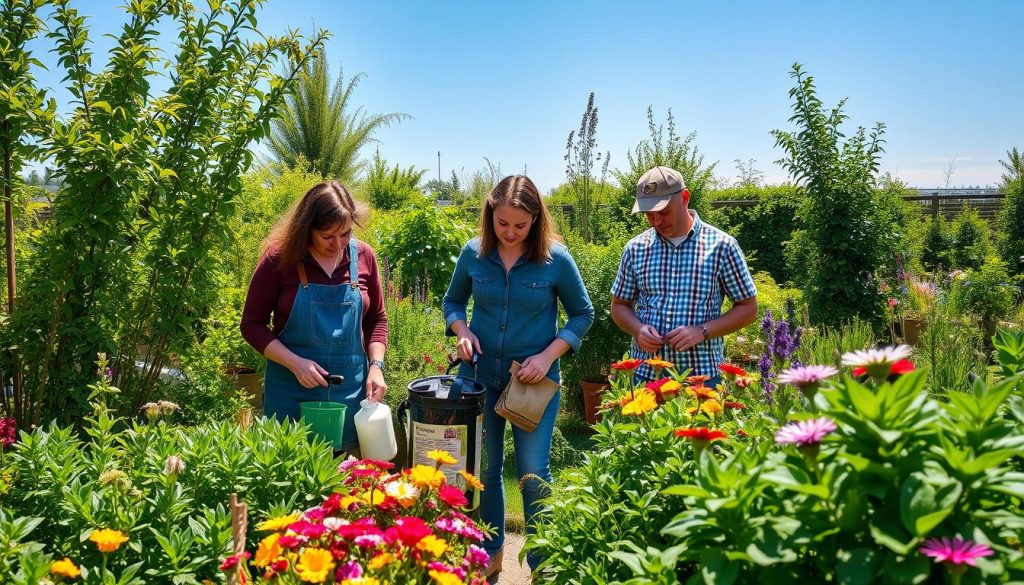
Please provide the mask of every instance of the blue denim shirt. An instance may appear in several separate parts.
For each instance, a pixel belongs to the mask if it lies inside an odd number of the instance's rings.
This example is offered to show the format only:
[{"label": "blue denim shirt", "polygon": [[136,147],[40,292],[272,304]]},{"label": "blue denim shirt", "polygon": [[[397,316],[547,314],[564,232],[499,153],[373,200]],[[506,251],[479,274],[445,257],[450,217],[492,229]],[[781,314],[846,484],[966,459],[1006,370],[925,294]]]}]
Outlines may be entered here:
[{"label": "blue denim shirt", "polygon": [[[486,257],[479,257],[480,238],[473,238],[462,250],[443,302],[448,336],[454,335],[450,326],[457,320],[466,320],[468,299],[473,299],[472,319],[468,327],[479,339],[482,351],[476,374],[477,381],[494,388],[502,389],[509,378],[508,371],[513,360],[523,362],[526,358],[541,352],[557,337],[563,339],[575,353],[594,320],[594,309],[575,263],[565,247],[559,244],[552,245],[550,260],[541,263],[529,261],[521,256],[507,274],[496,250]],[[555,360],[546,377],[560,383],[559,361]],[[568,317],[562,328],[557,327],[559,299]],[[459,375],[473,377],[473,370],[462,364]]]}]

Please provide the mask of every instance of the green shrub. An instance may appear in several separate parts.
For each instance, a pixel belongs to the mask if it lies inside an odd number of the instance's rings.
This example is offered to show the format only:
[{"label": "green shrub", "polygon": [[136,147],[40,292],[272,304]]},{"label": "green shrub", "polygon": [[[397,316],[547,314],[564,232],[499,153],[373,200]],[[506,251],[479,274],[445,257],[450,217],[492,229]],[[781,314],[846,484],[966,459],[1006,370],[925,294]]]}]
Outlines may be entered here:
[{"label": "green shrub", "polygon": [[401,220],[386,227],[387,231],[380,238],[379,256],[389,261],[400,277],[397,284],[404,293],[419,287],[429,290],[432,298],[439,301],[446,290],[461,249],[473,234],[471,227],[457,218],[457,211],[447,208],[441,209],[421,195],[411,199],[403,210]]},{"label": "green shrub", "polygon": [[950,267],[963,270],[980,268],[992,251],[991,237],[989,227],[975,209],[966,206],[950,225],[950,245],[947,256]]},{"label": "green shrub", "polygon": [[405,169],[396,164],[393,168],[388,166],[387,161],[382,158],[378,149],[375,153],[365,182],[360,189],[360,193],[370,204],[374,208],[380,210],[398,210],[404,208],[411,200],[424,197],[418,186],[427,170],[417,170],[411,166]]},{"label": "green shrub", "polygon": [[1000,246],[1000,253],[1012,273],[1021,273],[1021,259],[1024,255],[1024,178],[1018,178],[1007,183],[1004,189],[1005,197],[1003,204],[998,216],[997,223],[1001,237]]},{"label": "green shrub", "polygon": [[926,223],[923,249],[921,260],[923,267],[928,270],[937,270],[941,267],[949,267],[948,257],[951,245],[948,225],[941,214],[933,218],[927,218]]},{"label": "green shrub", "polygon": [[[17,517],[42,518],[35,535],[49,550],[95,568],[102,563],[101,554],[83,537],[96,528],[120,529],[132,539],[108,566],[119,569],[141,562],[139,573],[148,582],[196,583],[204,578],[220,580],[218,564],[231,547],[230,515],[226,507],[232,492],[248,503],[250,542],[256,537],[256,523],[280,512],[312,506],[341,483],[330,445],[316,437],[310,443],[305,426],[260,418],[244,429],[232,421],[185,428],[160,420],[148,422],[127,421],[113,417],[104,400],[117,391],[101,380],[92,393],[93,416],[86,418],[83,437],[54,423],[22,435],[5,462],[13,471],[13,484],[4,498],[4,510]],[[184,467],[176,473],[171,471],[170,456],[179,458]]]},{"label": "green shrub", "polygon": [[790,282],[794,276],[787,265],[785,254],[785,244],[791,240],[793,233],[799,226],[796,213],[799,205],[801,193],[795,186],[787,184],[776,186],[751,186],[722,189],[712,192],[710,200],[758,200],[754,207],[724,206],[714,208],[709,218],[710,222],[736,238],[748,260],[751,270],[768,272],[776,282],[785,283]]},{"label": "green shrub", "polygon": [[1010,282],[1010,278],[1003,261],[994,257],[989,257],[975,270],[968,270],[962,277],[954,278],[950,293],[950,302],[954,311],[972,314],[987,322],[992,322],[1009,314],[1013,307],[1017,292]]}]

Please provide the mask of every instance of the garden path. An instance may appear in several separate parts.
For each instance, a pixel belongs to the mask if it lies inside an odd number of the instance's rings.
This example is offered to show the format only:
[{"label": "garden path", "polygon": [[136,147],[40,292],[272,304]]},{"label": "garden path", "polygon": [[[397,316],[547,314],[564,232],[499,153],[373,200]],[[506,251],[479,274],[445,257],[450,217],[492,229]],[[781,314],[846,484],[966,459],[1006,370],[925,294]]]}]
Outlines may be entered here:
[{"label": "garden path", "polygon": [[530,572],[528,566],[524,564],[520,566],[519,556],[525,541],[524,535],[508,532],[507,531],[505,539],[502,569],[497,582],[501,585],[530,585],[531,581]]}]

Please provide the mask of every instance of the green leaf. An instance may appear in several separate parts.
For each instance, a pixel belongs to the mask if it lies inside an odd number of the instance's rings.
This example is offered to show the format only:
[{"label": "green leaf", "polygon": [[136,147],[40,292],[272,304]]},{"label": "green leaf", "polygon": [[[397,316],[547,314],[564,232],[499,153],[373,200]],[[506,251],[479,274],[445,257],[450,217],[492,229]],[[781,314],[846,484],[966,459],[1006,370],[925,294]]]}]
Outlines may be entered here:
[{"label": "green leaf", "polygon": [[962,491],[961,485],[957,482],[952,481],[937,488],[931,483],[926,482],[922,474],[915,473],[906,479],[901,486],[900,493],[900,512],[903,525],[914,535],[918,537],[924,537],[935,527],[951,514]]},{"label": "green leaf", "polygon": [[881,563],[881,556],[877,550],[866,548],[859,548],[848,551],[840,550],[837,555],[838,564],[837,571],[838,583],[845,585],[864,585],[875,582],[879,567]]},{"label": "green leaf", "polygon": [[869,523],[869,529],[872,537],[876,543],[900,555],[906,555],[910,553],[916,541],[914,537],[907,533],[898,520],[882,513]]}]

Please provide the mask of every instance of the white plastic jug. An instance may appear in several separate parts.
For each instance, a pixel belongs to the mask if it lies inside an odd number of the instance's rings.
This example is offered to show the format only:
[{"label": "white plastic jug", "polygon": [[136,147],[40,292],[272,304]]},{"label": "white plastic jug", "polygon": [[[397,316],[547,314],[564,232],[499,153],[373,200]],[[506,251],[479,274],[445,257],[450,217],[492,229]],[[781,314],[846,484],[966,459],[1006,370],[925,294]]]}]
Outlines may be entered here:
[{"label": "white plastic jug", "polygon": [[397,444],[390,407],[380,402],[362,400],[360,410],[353,416],[361,455],[365,459],[374,459],[384,461],[389,461],[397,455]]}]

